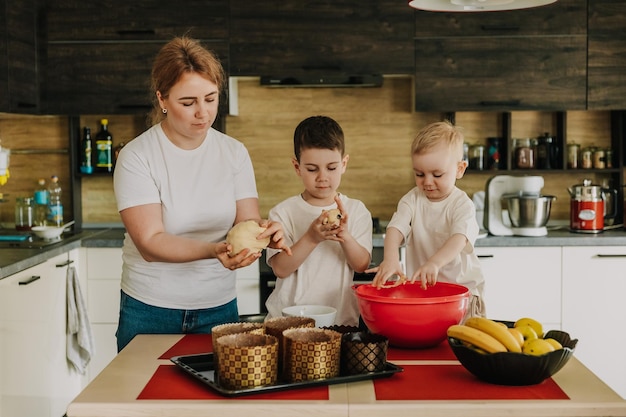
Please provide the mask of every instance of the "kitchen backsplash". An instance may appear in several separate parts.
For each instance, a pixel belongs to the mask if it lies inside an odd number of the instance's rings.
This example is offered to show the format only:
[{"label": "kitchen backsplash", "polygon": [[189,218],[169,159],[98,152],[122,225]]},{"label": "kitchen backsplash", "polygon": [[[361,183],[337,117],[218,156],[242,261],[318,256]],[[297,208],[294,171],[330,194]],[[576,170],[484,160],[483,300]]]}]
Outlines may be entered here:
[{"label": "kitchen backsplash", "polygon": [[[226,132],[244,143],[249,149],[256,173],[262,215],[266,217],[270,208],[283,199],[301,192],[302,186],[291,165],[293,130],[302,119],[314,115],[327,115],[337,120],[344,130],[349,161],[340,189],[344,194],[363,201],[375,217],[389,220],[400,197],[414,185],[410,161],[410,144],[417,131],[425,125],[443,118],[443,113],[415,113],[412,108],[413,86],[409,77],[385,77],[382,88],[289,88],[277,89],[260,86],[258,78],[238,78],[237,95],[230,98],[237,110],[226,118]],[[0,204],[0,222],[13,222],[14,197],[32,192],[39,177],[48,178],[53,174],[58,175],[65,191],[66,220],[73,216],[69,196],[71,190],[68,145],[68,121],[66,117],[0,114],[0,138],[4,147],[24,151],[11,156],[11,179],[0,191],[5,193],[7,202]],[[120,223],[117,211],[110,176],[92,176],[81,180],[83,223],[91,225]],[[609,112],[568,112],[568,137],[581,144],[609,145]],[[546,183],[543,193],[558,196],[552,208],[551,220],[567,220],[569,215],[569,195],[566,189],[586,177],[601,180],[581,171],[579,175],[552,172],[544,176]],[[467,141],[471,143],[485,143],[487,137],[500,136],[501,122],[499,113],[456,113],[456,123],[464,128]],[[91,115],[81,117],[81,126],[88,126],[96,133],[101,117],[108,117],[115,145],[130,140],[146,128],[145,116]],[[512,115],[512,137],[535,137],[544,132],[556,132],[553,112],[517,112]],[[468,172],[457,184],[469,194],[482,190],[487,179],[499,171]]]}]

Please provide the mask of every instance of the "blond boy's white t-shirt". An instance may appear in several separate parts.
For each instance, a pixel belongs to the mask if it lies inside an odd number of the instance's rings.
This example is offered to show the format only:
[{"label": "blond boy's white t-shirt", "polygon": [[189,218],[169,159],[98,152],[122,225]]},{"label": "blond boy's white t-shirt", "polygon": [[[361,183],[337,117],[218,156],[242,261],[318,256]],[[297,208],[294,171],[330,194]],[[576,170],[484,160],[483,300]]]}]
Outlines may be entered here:
[{"label": "blond boy's white t-shirt", "polygon": [[[169,141],[158,123],[126,145],[119,154],[114,173],[114,187],[119,212],[130,207],[148,204],[161,204],[164,225],[166,233],[212,242],[222,242],[235,220],[237,200],[258,197],[252,165],[248,152],[242,143],[214,129],[210,129],[204,142],[197,149],[187,150],[179,148]],[[236,273],[227,269],[216,259],[207,259],[184,263],[148,262],[143,259],[130,237],[126,234],[123,247],[123,259],[122,290],[130,296],[150,305],[168,308],[189,309],[209,308],[225,304],[236,297]]]},{"label": "blond boy's white t-shirt", "polygon": [[[312,252],[294,273],[283,279],[277,279],[276,286],[266,302],[268,318],[281,316],[283,308],[288,306],[313,304],[333,306],[337,309],[335,324],[350,325],[357,325],[359,314],[356,297],[352,288],[354,272],[349,266],[339,242],[331,241],[322,241]],[[270,210],[269,219],[281,222],[284,228],[286,244],[290,247],[305,234],[314,220],[325,210],[336,208],[336,204],[324,207],[312,206],[299,195],[288,198]],[[341,195],[342,203],[348,214],[348,231],[359,244],[371,252],[372,248],[372,223],[371,214],[361,201]],[[271,264],[271,258],[278,250],[267,248],[268,264]]]},{"label": "blond boy's white t-shirt", "polygon": [[436,253],[453,234],[463,234],[469,241],[462,251],[449,263],[441,268],[437,279],[438,281],[461,284],[469,288],[473,295],[483,296],[484,279],[479,260],[474,250],[474,244],[480,231],[475,216],[475,206],[465,192],[455,187],[451,195],[441,201],[431,202],[417,186],[402,197],[387,227],[397,228],[404,235],[406,246],[406,272],[408,277],[412,276],[422,264]]}]

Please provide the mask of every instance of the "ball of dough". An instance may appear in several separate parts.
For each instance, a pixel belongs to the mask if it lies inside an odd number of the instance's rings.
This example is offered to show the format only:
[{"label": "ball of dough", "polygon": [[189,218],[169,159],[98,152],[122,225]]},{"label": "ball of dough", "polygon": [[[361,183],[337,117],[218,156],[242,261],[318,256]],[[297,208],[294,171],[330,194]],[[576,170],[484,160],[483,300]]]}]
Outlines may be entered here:
[{"label": "ball of dough", "polygon": [[253,220],[248,220],[236,224],[227,234],[226,240],[233,248],[231,255],[233,256],[245,249],[249,249],[251,253],[260,252],[268,246],[270,242],[270,238],[268,237],[264,239],[257,239],[257,236],[267,229],[266,228],[259,226],[257,222]]},{"label": "ball of dough", "polygon": [[323,224],[329,224],[333,227],[337,227],[340,225],[340,221],[342,217],[342,215],[339,209],[332,209],[327,212],[327,216],[323,219]]}]

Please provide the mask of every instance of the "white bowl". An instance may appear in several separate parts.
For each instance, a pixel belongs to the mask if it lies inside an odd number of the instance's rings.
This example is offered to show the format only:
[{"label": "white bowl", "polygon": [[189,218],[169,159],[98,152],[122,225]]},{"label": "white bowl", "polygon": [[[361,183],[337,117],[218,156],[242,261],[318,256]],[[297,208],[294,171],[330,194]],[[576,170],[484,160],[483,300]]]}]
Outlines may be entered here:
[{"label": "white bowl", "polygon": [[45,240],[54,240],[59,239],[64,230],[64,227],[44,226],[36,226],[32,227],[31,231],[38,237]]},{"label": "white bowl", "polygon": [[285,307],[282,311],[283,316],[288,317],[307,317],[315,319],[316,327],[328,327],[334,325],[334,321],[336,316],[337,311],[334,307],[319,305],[297,305],[295,306]]}]

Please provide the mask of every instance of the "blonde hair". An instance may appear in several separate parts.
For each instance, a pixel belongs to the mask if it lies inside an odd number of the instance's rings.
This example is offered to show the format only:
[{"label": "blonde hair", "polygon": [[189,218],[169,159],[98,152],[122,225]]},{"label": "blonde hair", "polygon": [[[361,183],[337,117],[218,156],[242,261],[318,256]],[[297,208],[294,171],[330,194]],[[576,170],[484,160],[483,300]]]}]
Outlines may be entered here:
[{"label": "blonde hair", "polygon": [[443,143],[448,146],[451,152],[458,156],[459,162],[463,157],[463,149],[464,135],[461,128],[454,125],[451,122],[447,121],[436,122],[428,125],[418,132],[411,145],[411,155],[427,152],[434,147]]}]

